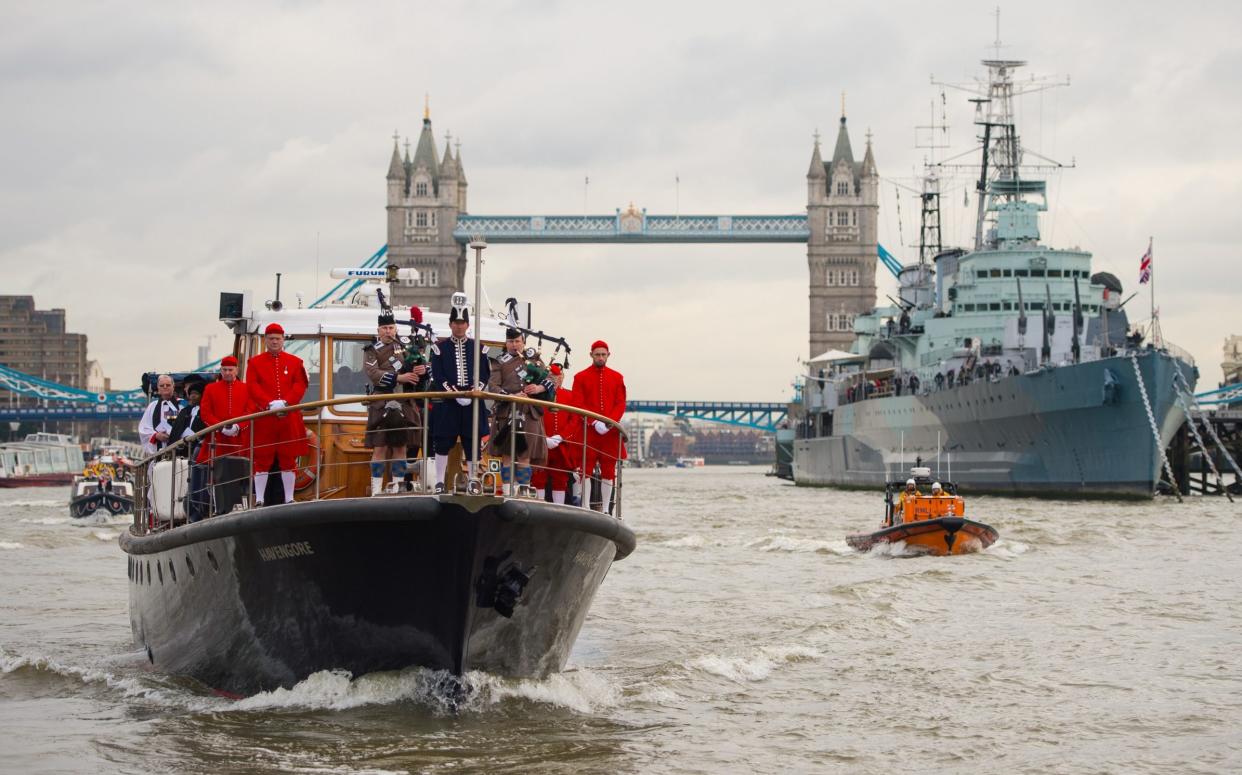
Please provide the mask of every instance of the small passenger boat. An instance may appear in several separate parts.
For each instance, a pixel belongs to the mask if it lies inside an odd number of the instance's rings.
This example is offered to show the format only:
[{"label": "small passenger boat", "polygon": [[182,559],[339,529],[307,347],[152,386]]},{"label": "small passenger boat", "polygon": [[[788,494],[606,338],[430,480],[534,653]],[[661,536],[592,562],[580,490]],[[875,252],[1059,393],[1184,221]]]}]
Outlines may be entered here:
[{"label": "small passenger boat", "polygon": [[[544,501],[543,493],[501,481],[499,459],[463,466],[459,450],[450,457],[444,491],[433,485],[427,422],[421,422],[422,450],[412,461],[413,479],[372,489],[371,451],[363,445],[368,404],[414,400],[425,418],[452,399],[469,402],[477,428],[485,401],[553,405],[527,397],[474,390],[367,394],[362,360],[377,331],[374,287],[347,304],[287,311],[270,302],[266,310],[222,303],[222,317],[234,334],[232,353],[242,366],[262,349],[265,327],[280,322],[286,334],[286,349],[303,359],[311,383],[302,403],[224,420],[141,461],[135,467],[140,492],[133,524],[119,539],[127,562],[133,640],[158,670],[192,677],[219,692],[242,695],[291,686],[320,670],[345,670],[354,675],[419,666],[459,676],[472,669],[510,677],[541,678],[564,668],[593,598],[613,563],[634,551],[636,536],[621,520],[622,471],[618,471],[611,509]],[[256,504],[250,485],[254,449],[221,457],[208,467],[206,489],[189,492],[186,464],[176,449],[198,438],[211,447],[211,432],[278,412],[301,412],[311,451],[298,460],[294,501],[275,505]],[[471,334],[489,345],[504,339],[502,322],[473,315]],[[425,347],[449,332],[446,313],[420,311],[418,324],[433,329]],[[576,422],[618,424],[600,414],[559,404]],[[395,270],[378,279],[397,282]]]},{"label": "small passenger boat", "polygon": [[[908,480],[887,482],[885,493],[885,514],[880,531],[847,536],[847,544],[858,551],[868,551],[878,545],[902,543],[914,553],[940,556],[971,553],[991,546],[999,536],[991,526],[965,518],[965,503],[953,482],[933,482],[928,467],[914,467]],[[932,492],[935,484],[941,485],[937,492]]]},{"label": "small passenger boat", "polygon": [[71,517],[78,518],[94,516],[105,512],[112,515],[132,513],[134,504],[134,489],[126,471],[127,461],[105,454],[88,464],[81,474],[73,479],[69,505]]}]

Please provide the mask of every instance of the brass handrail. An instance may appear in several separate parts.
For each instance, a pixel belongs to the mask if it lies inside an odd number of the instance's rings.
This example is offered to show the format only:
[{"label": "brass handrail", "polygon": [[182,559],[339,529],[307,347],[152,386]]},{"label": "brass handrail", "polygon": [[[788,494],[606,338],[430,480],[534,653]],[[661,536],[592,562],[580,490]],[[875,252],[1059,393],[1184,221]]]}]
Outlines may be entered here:
[{"label": "brass handrail", "polygon": [[138,461],[127,463],[132,468],[143,466],[154,459],[166,457],[171,452],[205,437],[217,430],[238,423],[264,417],[342,404],[370,403],[379,401],[424,399],[433,400],[467,398],[529,404],[571,413],[602,421],[619,431],[623,439],[629,440],[621,424],[606,416],[571,405],[534,399],[520,395],[494,393],[483,390],[465,391],[434,391],[407,393],[361,395],[313,401],[289,406],[279,409],[269,409],[229,419],[207,427],[191,436],[179,440]]}]

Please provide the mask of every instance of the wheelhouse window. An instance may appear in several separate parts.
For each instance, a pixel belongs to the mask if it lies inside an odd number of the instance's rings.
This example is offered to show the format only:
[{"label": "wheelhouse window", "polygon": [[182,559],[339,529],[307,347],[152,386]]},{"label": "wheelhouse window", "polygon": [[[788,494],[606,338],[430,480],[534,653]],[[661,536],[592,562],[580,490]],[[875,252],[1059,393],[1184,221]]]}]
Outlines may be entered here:
[{"label": "wheelhouse window", "polygon": [[[329,364],[332,370],[331,377],[331,398],[341,398],[365,395],[366,386],[370,383],[363,370],[363,348],[370,344],[370,339],[334,339],[329,340],[331,355]],[[340,404],[333,408],[338,412],[365,412],[365,406],[361,402]]]}]

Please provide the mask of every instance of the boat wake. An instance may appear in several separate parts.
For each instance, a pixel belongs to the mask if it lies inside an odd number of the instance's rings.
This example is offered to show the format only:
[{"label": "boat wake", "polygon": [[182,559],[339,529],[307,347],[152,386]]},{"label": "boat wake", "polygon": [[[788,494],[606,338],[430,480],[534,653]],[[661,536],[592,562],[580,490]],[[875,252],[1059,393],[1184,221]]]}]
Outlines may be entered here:
[{"label": "boat wake", "polygon": [[785,535],[772,535],[751,541],[747,544],[747,548],[754,548],[766,552],[808,553],[843,555],[855,553],[843,540],[834,540],[808,539]]},{"label": "boat wake", "polygon": [[821,652],[814,648],[803,646],[769,646],[756,649],[747,654],[730,656],[720,655],[705,655],[692,660],[686,665],[691,668],[741,683],[758,682],[766,679],[776,670],[792,664],[817,660],[823,657]]},{"label": "boat wake", "polygon": [[114,657],[97,666],[71,664],[53,657],[14,654],[0,646],[0,677],[26,674],[66,679],[84,684],[102,686],[129,699],[147,700],[161,706],[188,711],[214,713],[293,710],[342,710],[366,706],[410,703],[428,708],[435,714],[485,713],[513,702],[529,702],[589,714],[620,704],[622,694],[619,685],[590,670],[573,670],[541,680],[505,678],[475,671],[457,679],[448,672],[420,668],[372,673],[355,678],[346,671],[319,671],[288,689],[281,688],[240,699],[225,698],[194,682],[145,672],[142,667],[146,657],[140,652]]},{"label": "boat wake", "polygon": [[18,542],[0,541],[0,550],[16,550],[25,548],[24,544]]}]

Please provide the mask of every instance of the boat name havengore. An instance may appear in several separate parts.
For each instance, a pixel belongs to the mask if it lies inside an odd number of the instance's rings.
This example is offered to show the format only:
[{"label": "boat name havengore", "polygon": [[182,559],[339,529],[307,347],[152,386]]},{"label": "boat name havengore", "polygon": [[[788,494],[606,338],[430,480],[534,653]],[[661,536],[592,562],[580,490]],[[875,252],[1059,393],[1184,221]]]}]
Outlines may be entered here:
[{"label": "boat name havengore", "polygon": [[901,269],[897,300],[854,319],[854,352],[830,351],[811,359],[802,390],[792,468],[797,484],[867,487],[883,486],[904,459],[951,453],[957,481],[975,492],[1032,495],[1151,497],[1164,470],[1172,477],[1163,452],[1184,418],[1177,396],[1192,393],[1198,373],[1190,356],[1163,340],[1155,316],[1147,333],[1130,333],[1119,280],[1110,273],[1091,274],[1091,253],[1077,249],[1056,249],[1040,244],[1039,213],[1046,210],[1045,181],[1021,176],[1029,170],[1014,122],[1013,97],[1031,86],[1013,78],[1022,61],[987,60],[988,90],[974,101],[983,144],[975,247],[971,250],[944,249],[940,243],[940,165],[929,165],[922,193],[922,236],[919,262]]},{"label": "boat name havengore", "polygon": [[[418,666],[460,675],[473,669],[512,677],[543,677],[564,667],[596,591],[613,563],[635,549],[635,535],[622,521],[622,471],[618,471],[611,505],[591,502],[591,472],[583,472],[583,506],[547,502],[531,488],[506,481],[482,461],[463,461],[460,445],[449,460],[445,492],[434,491],[428,419],[446,402],[468,403],[471,423],[478,430],[485,402],[517,404],[562,412],[575,423],[620,425],[593,412],[518,395],[487,393],[477,384],[452,392],[424,390],[367,395],[361,376],[364,354],[376,335],[375,284],[346,301],[323,308],[249,310],[240,295],[222,295],[221,319],[234,331],[233,353],[239,364],[264,350],[263,331],[273,322],[285,329],[288,351],[303,357],[309,384],[302,403],[225,419],[135,465],[138,493],[134,523],[119,541],[127,556],[133,639],[160,670],[194,677],[215,690],[241,695],[292,685],[318,670],[341,669],[354,674]],[[298,458],[293,502],[255,507],[250,488],[256,420],[297,412],[305,425],[309,452]],[[406,487],[396,462],[382,494],[371,496],[372,451],[363,444],[368,405],[393,401],[418,406],[420,446]],[[226,429],[242,452],[212,459],[190,487],[184,448],[194,443],[210,445]],[[467,342],[504,342],[503,324],[475,314]],[[448,315],[429,312],[415,324],[429,332],[448,334]],[[479,374],[484,347],[473,351],[473,374]],[[484,244],[474,241],[477,279]],[[395,282],[399,273],[393,267],[379,279]],[[267,493],[281,486],[281,477],[271,476]],[[515,447],[522,433],[507,434]]]}]

